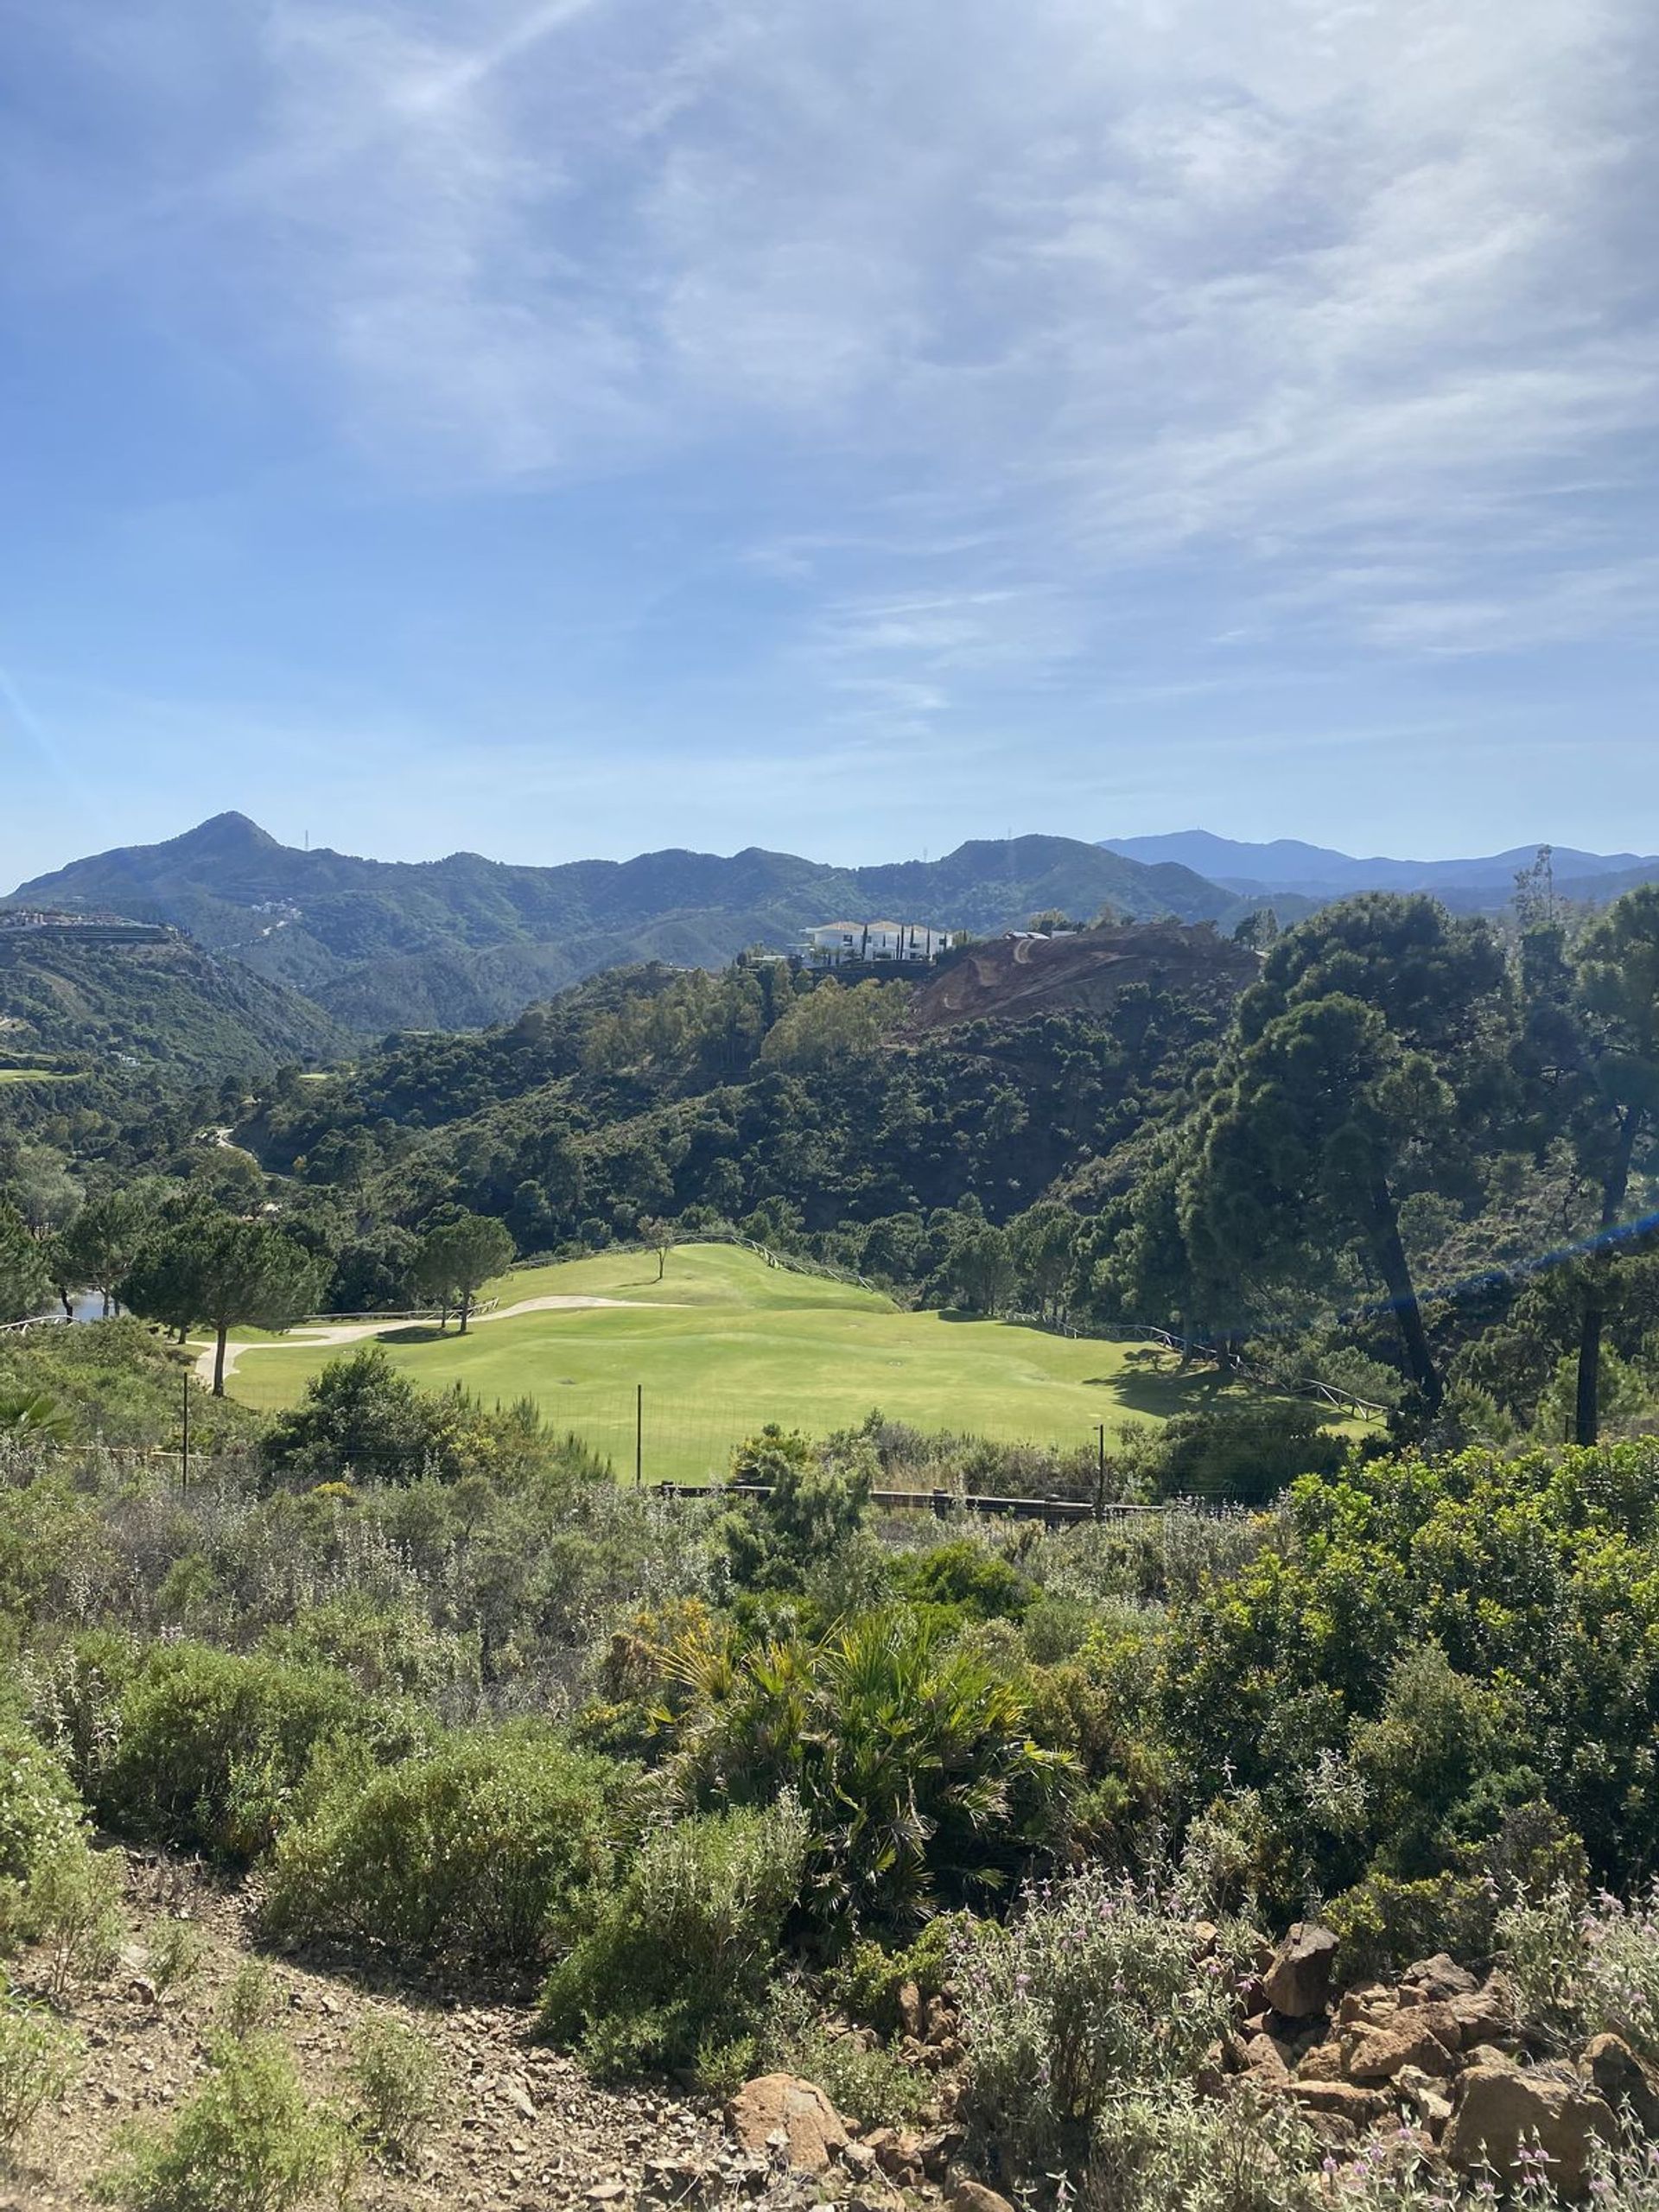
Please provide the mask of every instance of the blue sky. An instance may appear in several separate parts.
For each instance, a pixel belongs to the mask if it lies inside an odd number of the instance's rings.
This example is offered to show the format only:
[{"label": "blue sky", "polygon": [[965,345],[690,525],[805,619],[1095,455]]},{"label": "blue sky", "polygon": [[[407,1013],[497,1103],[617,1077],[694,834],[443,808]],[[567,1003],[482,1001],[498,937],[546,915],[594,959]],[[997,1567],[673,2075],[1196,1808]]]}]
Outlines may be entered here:
[{"label": "blue sky", "polygon": [[466,847],[520,861],[759,842],[848,861],[899,857],[1012,829],[1098,836],[1192,826],[1433,856],[1528,841],[1659,850],[1656,446],[1659,13],[1638,0],[10,0],[0,30],[0,886],[91,849],[164,836],[233,806],[284,837],[413,859]]}]

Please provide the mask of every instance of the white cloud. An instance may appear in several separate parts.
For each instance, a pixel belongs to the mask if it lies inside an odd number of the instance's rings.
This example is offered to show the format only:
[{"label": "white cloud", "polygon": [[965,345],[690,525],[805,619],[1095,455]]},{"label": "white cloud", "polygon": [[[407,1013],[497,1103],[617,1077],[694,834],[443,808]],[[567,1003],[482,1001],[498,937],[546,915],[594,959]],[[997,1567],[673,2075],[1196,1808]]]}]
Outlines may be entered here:
[{"label": "white cloud", "polygon": [[[1659,426],[1659,358],[1648,234],[1659,168],[1648,126],[1659,22],[1639,0],[279,0],[254,11],[208,0],[138,0],[119,25],[88,0],[32,0],[118,124],[64,230],[99,278],[154,289],[174,315],[219,316],[226,343],[294,375],[338,430],[401,483],[536,483],[709,454],[726,477],[746,557],[782,563],[811,607],[799,647],[867,707],[888,685],[899,714],[943,712],[962,671],[1022,662],[1033,674],[1100,650],[1123,594],[1160,563],[1203,560],[1205,644],[1306,624],[1404,653],[1604,632],[1651,613],[1650,515],[1622,515],[1605,492]],[[762,524],[741,518],[783,476],[801,488]],[[176,69],[129,70],[141,50],[194,56]],[[26,229],[41,218],[12,174],[13,206]]]}]

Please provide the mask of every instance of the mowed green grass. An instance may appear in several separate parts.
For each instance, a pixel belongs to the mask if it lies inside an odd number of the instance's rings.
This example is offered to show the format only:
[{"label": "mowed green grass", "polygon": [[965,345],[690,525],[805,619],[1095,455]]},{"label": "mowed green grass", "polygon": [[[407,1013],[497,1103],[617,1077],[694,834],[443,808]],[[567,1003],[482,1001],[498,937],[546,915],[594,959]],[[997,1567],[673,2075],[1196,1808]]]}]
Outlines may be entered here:
[{"label": "mowed green grass", "polygon": [[[1065,1446],[1091,1446],[1097,1423],[1150,1422],[1241,1399],[1242,1388],[1202,1370],[1181,1376],[1172,1357],[1147,1342],[1069,1339],[1031,1327],[903,1311],[876,1293],[775,1268],[741,1248],[694,1244],[675,1248],[660,1282],[655,1256],[625,1251],[513,1274],[492,1288],[504,1306],[549,1294],[625,1300],[621,1306],[552,1311],[478,1322],[465,1340],[424,1325],[393,1324],[377,1332],[395,1363],[427,1388],[463,1384],[487,1402],[532,1399],[550,1423],[581,1435],[629,1477],[634,1468],[636,1386],[644,1386],[645,1478],[695,1480],[726,1471],[733,1445],[771,1421],[819,1435],[860,1421],[872,1408],[922,1429]],[[264,1339],[238,1366],[228,1386],[235,1397],[265,1408],[292,1405],[320,1368],[354,1349]]]},{"label": "mowed green grass", "polygon": [[0,1068],[0,1085],[36,1082],[55,1082],[67,1079],[65,1071],[42,1068]]}]

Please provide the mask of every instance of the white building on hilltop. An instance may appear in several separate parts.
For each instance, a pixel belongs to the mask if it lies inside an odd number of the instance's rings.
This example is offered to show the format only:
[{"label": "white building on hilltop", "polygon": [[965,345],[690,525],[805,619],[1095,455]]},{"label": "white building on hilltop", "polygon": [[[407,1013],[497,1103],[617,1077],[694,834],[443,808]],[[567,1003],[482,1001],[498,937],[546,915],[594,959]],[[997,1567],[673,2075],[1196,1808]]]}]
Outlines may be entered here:
[{"label": "white building on hilltop", "polygon": [[807,931],[804,942],[806,956],[810,965],[823,966],[883,963],[924,964],[937,959],[950,945],[950,932],[926,925],[874,920],[868,923],[836,922]]}]

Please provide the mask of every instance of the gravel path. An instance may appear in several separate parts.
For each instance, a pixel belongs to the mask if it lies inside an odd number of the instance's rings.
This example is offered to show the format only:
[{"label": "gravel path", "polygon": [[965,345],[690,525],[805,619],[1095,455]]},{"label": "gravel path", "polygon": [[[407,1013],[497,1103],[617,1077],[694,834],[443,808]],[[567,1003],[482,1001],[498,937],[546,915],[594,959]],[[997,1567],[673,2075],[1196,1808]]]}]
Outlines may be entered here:
[{"label": "gravel path", "polygon": [[[420,1325],[390,1318],[350,1323],[305,1325],[271,1342],[227,1344],[224,1373],[227,1382],[244,1357],[258,1352],[298,1346],[330,1348],[382,1336],[391,1331]],[[549,1294],[472,1316],[469,1329],[536,1312],[672,1305],[677,1301],[621,1300],[598,1296]],[[214,1376],[214,1345],[196,1340],[198,1353],[194,1371],[198,1382],[210,1388]]]}]

